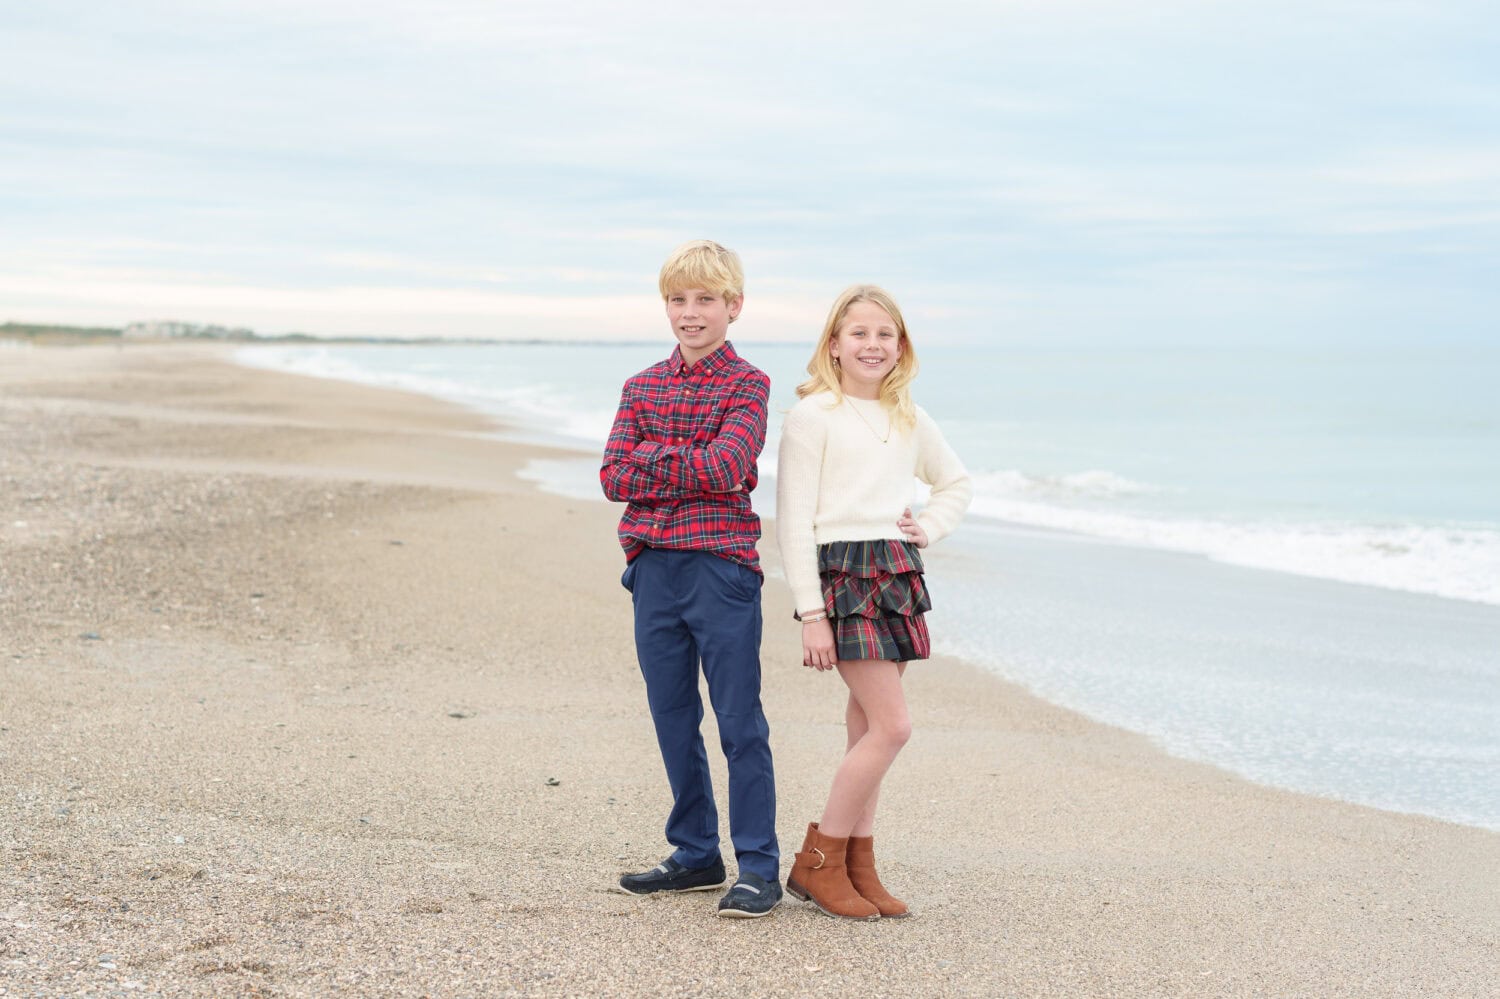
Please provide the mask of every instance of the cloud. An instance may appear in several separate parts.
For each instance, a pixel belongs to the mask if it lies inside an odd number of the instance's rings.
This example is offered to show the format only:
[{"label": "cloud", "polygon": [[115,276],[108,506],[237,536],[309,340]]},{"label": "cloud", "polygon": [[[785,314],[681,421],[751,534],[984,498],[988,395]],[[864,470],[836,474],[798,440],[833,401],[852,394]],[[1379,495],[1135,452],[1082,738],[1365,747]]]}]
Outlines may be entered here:
[{"label": "cloud", "polygon": [[[169,315],[173,293],[192,309],[258,316],[262,325],[344,331],[371,323],[459,333],[502,321],[573,330],[608,321],[609,307],[649,290],[658,260],[679,241],[707,235],[739,248],[749,264],[752,302],[776,334],[820,319],[828,298],[846,282],[870,278],[889,285],[914,315],[926,307],[951,336],[986,336],[1000,287],[1011,329],[1075,323],[1078,337],[1142,329],[1174,312],[1264,314],[1280,281],[1300,290],[1320,274],[1329,310],[1360,314],[1367,299],[1395,302],[1391,316],[1413,315],[1424,296],[1500,306],[1466,271],[1413,271],[1410,252],[1492,258],[1497,167],[1491,126],[1496,71],[1476,43],[1494,21],[1474,4],[1409,5],[1175,0],[1148,8],[1102,2],[760,4],[755,15],[676,2],[646,10],[602,2],[539,5],[262,0],[198,5],[150,1],[129,6],[46,4],[0,14],[9,44],[0,79],[0,208],[6,219],[4,310],[46,299],[57,310],[127,306],[126,282]],[[1124,281],[1179,302],[1117,296]],[[1205,277],[1193,290],[1172,283],[1183,264]],[[78,282],[65,297],[54,281],[70,266]],[[1309,322],[1291,314],[1269,318],[1290,329]]]},{"label": "cloud", "polygon": [[1500,146],[1467,149],[1404,149],[1370,153],[1359,162],[1327,168],[1324,173],[1329,179],[1337,182],[1402,190],[1421,189],[1447,195],[1460,188],[1479,188],[1495,202],[1500,203]]}]

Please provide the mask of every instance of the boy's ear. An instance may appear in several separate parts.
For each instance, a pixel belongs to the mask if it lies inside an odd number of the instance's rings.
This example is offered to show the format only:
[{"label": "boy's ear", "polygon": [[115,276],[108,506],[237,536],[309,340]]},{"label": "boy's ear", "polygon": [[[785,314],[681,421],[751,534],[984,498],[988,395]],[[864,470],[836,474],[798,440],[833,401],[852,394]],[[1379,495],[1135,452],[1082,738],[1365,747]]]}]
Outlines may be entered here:
[{"label": "boy's ear", "polygon": [[743,294],[735,298],[727,300],[726,304],[728,312],[728,320],[731,324],[736,320],[743,306],[744,298]]}]

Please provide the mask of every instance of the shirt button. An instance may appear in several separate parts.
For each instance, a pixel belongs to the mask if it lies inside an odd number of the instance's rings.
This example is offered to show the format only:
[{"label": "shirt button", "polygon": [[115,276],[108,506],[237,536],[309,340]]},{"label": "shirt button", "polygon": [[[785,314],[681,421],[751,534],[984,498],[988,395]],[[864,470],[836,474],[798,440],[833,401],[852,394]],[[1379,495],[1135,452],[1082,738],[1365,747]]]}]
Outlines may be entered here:
[{"label": "shirt button", "polygon": [[684,439],[683,437],[679,436],[676,438],[676,442],[679,444],[683,443]]}]

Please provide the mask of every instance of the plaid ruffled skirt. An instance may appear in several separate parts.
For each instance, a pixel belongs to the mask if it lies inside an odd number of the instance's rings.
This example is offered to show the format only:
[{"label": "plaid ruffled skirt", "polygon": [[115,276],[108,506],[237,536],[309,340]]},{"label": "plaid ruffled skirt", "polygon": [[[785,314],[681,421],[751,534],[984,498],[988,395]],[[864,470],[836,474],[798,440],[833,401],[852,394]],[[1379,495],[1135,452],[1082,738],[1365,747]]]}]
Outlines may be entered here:
[{"label": "plaid ruffled skirt", "polygon": [[826,611],[833,626],[838,657],[842,661],[878,659],[901,662],[930,657],[930,638],[923,614],[932,608],[923,579],[924,567],[917,547],[900,539],[825,543],[818,547],[819,568]]}]

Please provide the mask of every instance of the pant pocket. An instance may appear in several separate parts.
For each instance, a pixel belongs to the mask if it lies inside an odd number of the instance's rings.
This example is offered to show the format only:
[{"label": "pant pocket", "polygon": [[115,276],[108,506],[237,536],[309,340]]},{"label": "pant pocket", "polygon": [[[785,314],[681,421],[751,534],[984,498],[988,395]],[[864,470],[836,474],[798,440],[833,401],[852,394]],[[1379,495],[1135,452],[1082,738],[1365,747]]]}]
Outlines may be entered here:
[{"label": "pant pocket", "polygon": [[638,567],[636,562],[633,559],[627,566],[621,578],[621,584],[625,589],[633,594],[634,588],[635,578]]},{"label": "pant pocket", "polygon": [[724,582],[729,593],[746,602],[759,601],[763,579],[759,574],[739,563],[715,557],[720,577]]}]

